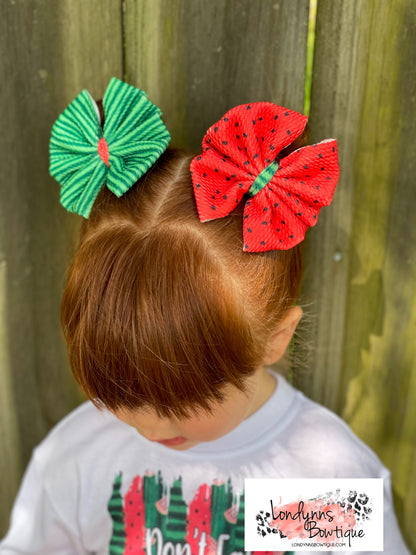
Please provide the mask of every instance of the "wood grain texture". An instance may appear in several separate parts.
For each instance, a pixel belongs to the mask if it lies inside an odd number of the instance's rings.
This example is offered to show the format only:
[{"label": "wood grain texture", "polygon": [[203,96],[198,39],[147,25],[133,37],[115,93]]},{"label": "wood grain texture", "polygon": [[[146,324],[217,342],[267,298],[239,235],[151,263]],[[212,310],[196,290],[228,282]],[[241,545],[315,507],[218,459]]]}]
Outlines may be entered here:
[{"label": "wood grain texture", "polygon": [[0,71],[3,76],[0,97],[2,132],[0,138],[1,201],[0,205],[2,269],[1,274],[1,298],[7,297],[1,313],[1,360],[9,363],[0,366],[0,384],[8,389],[8,404],[2,404],[2,411],[15,410],[1,423],[8,423],[9,431],[0,437],[2,489],[0,508],[0,537],[7,529],[12,502],[32,449],[55,423],[81,401],[70,372],[59,320],[60,301],[64,285],[64,274],[73,245],[80,218],[66,212],[59,203],[59,185],[48,173],[49,158],[48,151],[50,132],[53,122],[74,97],[85,87],[95,96],[101,97],[111,76],[122,77],[122,32],[120,3],[107,0],[59,0],[35,0],[28,2],[14,0],[2,3],[0,25]]},{"label": "wood grain texture", "polygon": [[320,0],[318,5],[310,122],[314,141],[333,136],[338,139],[341,170],[341,178],[331,207],[323,211],[317,228],[309,233],[306,245],[307,269],[303,292],[304,299],[316,299],[313,309],[316,314],[312,340],[317,346],[310,359],[310,372],[299,375],[295,383],[316,400],[331,408],[346,420],[358,436],[372,448],[391,471],[397,514],[409,547],[416,551],[412,514],[416,505],[416,479],[413,471],[416,459],[416,287],[416,192],[414,177],[416,80],[415,59],[416,5],[409,0],[390,2],[378,0],[349,2]]},{"label": "wood grain texture", "polygon": [[171,145],[199,149],[205,131],[229,109],[238,104],[257,101],[272,101],[299,111],[303,110],[309,2],[304,0],[283,1],[263,0],[259,3],[248,0],[224,0],[212,2],[201,0],[125,0],[126,80],[149,93],[149,98],[161,108],[164,114],[164,120],[172,135]]}]

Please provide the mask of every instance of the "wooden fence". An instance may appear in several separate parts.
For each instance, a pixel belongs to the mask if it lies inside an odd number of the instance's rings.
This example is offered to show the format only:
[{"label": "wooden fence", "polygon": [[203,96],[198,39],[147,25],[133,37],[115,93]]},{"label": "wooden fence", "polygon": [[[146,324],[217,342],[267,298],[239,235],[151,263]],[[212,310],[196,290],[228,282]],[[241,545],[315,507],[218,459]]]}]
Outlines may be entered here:
[{"label": "wooden fence", "polygon": [[[48,143],[53,120],[84,87],[100,99],[112,75],[147,91],[150,99],[161,108],[174,145],[198,148],[205,130],[228,109],[239,103],[268,100],[302,112],[304,106],[309,10],[309,0],[9,0],[0,5],[1,134],[0,267],[0,401],[1,479],[0,536],[7,529],[10,509],[32,449],[59,419],[83,400],[71,376],[58,316],[66,266],[75,243],[80,217],[67,213],[59,203],[59,186],[48,174]],[[416,4],[411,0],[318,0],[310,110],[311,141],[337,137],[342,175],[331,207],[321,212],[319,225],[308,232],[305,245],[307,266],[302,301],[307,307],[311,351],[296,343],[296,354],[307,358],[307,368],[294,373],[294,383],[309,396],[339,413],[392,471],[395,507],[405,537],[411,549],[416,550],[413,515],[416,510],[416,189],[414,178],[416,79]]]}]

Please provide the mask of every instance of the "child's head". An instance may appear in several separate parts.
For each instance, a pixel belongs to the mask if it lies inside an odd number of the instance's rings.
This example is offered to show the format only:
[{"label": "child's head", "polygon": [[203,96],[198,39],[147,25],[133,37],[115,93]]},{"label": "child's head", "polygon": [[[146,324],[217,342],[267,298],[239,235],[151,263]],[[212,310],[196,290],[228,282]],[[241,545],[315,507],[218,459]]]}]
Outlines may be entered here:
[{"label": "child's head", "polygon": [[[72,262],[63,298],[61,316],[73,373],[86,394],[99,408],[105,406],[113,411],[151,409],[160,417],[184,417],[199,409],[208,410],[223,399],[223,392],[232,387],[244,392],[249,377],[263,364],[272,362],[282,354],[269,346],[273,336],[298,295],[302,270],[301,247],[258,253],[243,252],[242,241],[243,205],[238,206],[230,216],[202,224],[198,218],[189,168],[194,153],[169,148],[145,175],[119,199],[105,187],[99,193],[88,220],[83,221],[79,247]],[[306,132],[282,156],[299,147],[305,142]]]},{"label": "child's head", "polygon": [[338,177],[337,145],[333,138],[303,149],[309,133],[306,116],[267,102],[236,106],[209,129],[202,142],[203,154],[167,148],[170,136],[160,117],[160,110],[149,101],[143,91],[113,78],[105,92],[103,104],[96,105],[87,91],[83,91],[55,122],[50,143],[50,173],[62,184],[61,202],[68,210],[84,215],[79,246],[71,265],[61,307],[61,318],[73,372],[82,389],[98,408],[106,407],[124,420],[141,415],[139,431],[144,418],[151,436],[183,430],[184,421],[192,439],[211,440],[233,427],[266,402],[275,382],[263,367],[280,359],[303,312],[294,306],[299,290],[302,271],[301,242],[308,227],[315,225],[320,207],[330,204]]}]

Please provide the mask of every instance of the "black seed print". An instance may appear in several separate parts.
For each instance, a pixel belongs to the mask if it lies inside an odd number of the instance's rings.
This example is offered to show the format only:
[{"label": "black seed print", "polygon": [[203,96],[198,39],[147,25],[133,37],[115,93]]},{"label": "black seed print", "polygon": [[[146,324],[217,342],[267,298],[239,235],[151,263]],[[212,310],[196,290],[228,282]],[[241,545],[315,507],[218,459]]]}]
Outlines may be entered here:
[{"label": "black seed print", "polygon": [[296,204],[299,204],[299,200],[297,198],[296,200]]},{"label": "black seed print", "polygon": [[223,195],[223,199],[226,200],[227,199],[227,195]]},{"label": "black seed print", "polygon": [[308,165],[304,165],[304,169],[308,169]]},{"label": "black seed print", "polygon": [[237,137],[235,138],[240,139],[240,136],[238,135],[235,136]]},{"label": "black seed print", "polygon": [[246,108],[247,110],[251,109],[251,107],[249,104]]},{"label": "black seed print", "polygon": [[252,120],[253,125],[257,124],[256,123],[255,120]]},{"label": "black seed print", "polygon": [[318,157],[321,158],[323,157],[321,152],[320,154],[319,152]]},{"label": "black seed print", "polygon": [[225,158],[223,158],[222,161],[225,162],[226,162]]},{"label": "black seed print", "polygon": [[252,176],[254,175],[250,172],[248,172],[249,177],[250,176]]},{"label": "black seed print", "polygon": [[274,150],[275,147],[272,145],[270,145],[270,150]]},{"label": "black seed print", "polygon": [[304,185],[305,184],[304,181],[301,181],[301,184]]},{"label": "black seed print", "polygon": [[232,174],[231,177],[234,178],[237,176],[234,174]]},{"label": "black seed print", "polygon": [[227,176],[226,179],[228,181],[230,181],[230,177]]},{"label": "black seed print", "polygon": [[223,146],[224,145],[227,145],[229,143],[226,141],[222,141]]},{"label": "black seed print", "polygon": [[280,229],[278,228],[275,229],[277,230],[275,231],[280,232]]},{"label": "black seed print", "polygon": [[215,200],[216,196],[215,198],[215,195],[212,195],[212,199]]},{"label": "black seed print", "polygon": [[218,130],[218,128],[216,125],[214,128],[214,129],[215,134]]},{"label": "black seed print", "polygon": [[261,117],[257,118],[260,120],[258,121],[262,121],[263,118]]},{"label": "black seed print", "polygon": [[280,239],[280,243],[283,243],[283,241],[284,240]]},{"label": "black seed print", "polygon": [[256,142],[258,142],[258,137],[256,135]]},{"label": "black seed print", "polygon": [[211,143],[211,139],[209,138],[208,137],[207,142]]},{"label": "black seed print", "polygon": [[287,181],[290,179],[286,177],[284,178],[286,182]]},{"label": "black seed print", "polygon": [[262,224],[263,225],[267,225],[267,221],[263,221]]},{"label": "black seed print", "polygon": [[244,219],[250,218],[249,217],[249,215],[244,215]]},{"label": "black seed print", "polygon": [[229,121],[228,117],[224,117],[223,120],[228,122]]},{"label": "black seed print", "polygon": [[247,138],[247,134],[245,133],[243,133],[243,135],[246,139]]},{"label": "black seed print", "polygon": [[285,225],[285,221],[282,220],[281,222],[284,226]]},{"label": "black seed print", "polygon": [[244,162],[244,165],[248,165],[249,163],[248,159],[247,161]]},{"label": "black seed print", "polygon": [[271,133],[274,133],[275,132],[275,128],[274,127],[271,131]]},{"label": "black seed print", "polygon": [[268,207],[264,207],[263,210],[263,212],[267,212],[268,211]]},{"label": "black seed print", "polygon": [[292,235],[290,235],[289,238],[292,239],[295,237]]},{"label": "black seed print", "polygon": [[210,149],[210,147],[206,147],[205,150],[205,151],[209,151]]},{"label": "black seed print", "polygon": [[279,206],[278,203],[274,203],[274,207],[277,208]]},{"label": "black seed print", "polygon": [[211,205],[211,209],[214,210],[216,209],[214,205]]},{"label": "black seed print", "polygon": [[206,177],[206,173],[203,173],[203,177]]},{"label": "black seed print", "polygon": [[257,155],[256,153],[253,158],[256,159],[259,157],[258,153]]},{"label": "black seed print", "polygon": [[301,216],[304,214],[301,212],[300,212],[296,215]]},{"label": "black seed print", "polygon": [[332,151],[335,152],[335,147],[332,147]]},{"label": "black seed print", "polygon": [[277,120],[278,119],[278,115],[275,115],[274,118],[274,120]]},{"label": "black seed print", "polygon": [[198,183],[196,186],[196,188],[200,188],[201,185]]},{"label": "black seed print", "polygon": [[290,135],[291,133],[291,131],[289,130],[287,130],[287,134]]},{"label": "black seed print", "polygon": [[214,171],[219,172],[219,169],[217,168],[216,167]]},{"label": "black seed print", "polygon": [[247,228],[247,232],[251,233],[252,232],[251,228]]},{"label": "black seed print", "polygon": [[239,183],[239,188],[242,188],[243,186],[243,184],[241,183]]},{"label": "black seed print", "polygon": [[244,247],[246,251],[247,249],[248,251],[248,247],[249,248],[247,244],[246,243]]},{"label": "black seed print", "polygon": [[246,204],[248,206],[252,205],[251,204],[251,201],[247,201]]},{"label": "black seed print", "polygon": [[238,146],[238,150],[242,151],[243,150],[239,147],[241,146]]},{"label": "black seed print", "polygon": [[326,169],[323,167],[320,168],[322,172],[323,171]]},{"label": "black seed print", "polygon": [[319,203],[319,201],[318,200],[314,200],[314,203]]},{"label": "black seed print", "polygon": [[247,152],[247,146],[244,147]]},{"label": "black seed print", "polygon": [[235,122],[235,127],[238,127],[239,126],[239,122]]},{"label": "black seed print", "polygon": [[316,214],[314,214],[313,217],[314,220],[316,220]]},{"label": "black seed print", "polygon": [[306,177],[309,178],[310,178],[310,175],[307,174]]},{"label": "black seed print", "polygon": [[290,194],[288,191],[287,196],[291,197],[291,192]]},{"label": "black seed print", "polygon": [[190,173],[191,177],[193,174],[192,170]]},{"label": "black seed print", "polygon": [[197,159],[198,161],[201,160],[201,156],[198,156]]},{"label": "black seed print", "polygon": [[264,141],[264,137],[262,137],[262,143]]},{"label": "black seed print", "polygon": [[316,189],[319,190],[321,188],[318,186],[316,186]]},{"label": "black seed print", "polygon": [[237,205],[239,201],[239,200],[237,197],[236,202]]},{"label": "black seed print", "polygon": [[331,179],[330,176],[327,176],[326,179],[329,180]]},{"label": "black seed print", "polygon": [[265,245],[265,241],[261,241],[260,243],[261,245]]},{"label": "black seed print", "polygon": [[288,110],[287,113],[286,111],[284,115],[286,116],[290,115],[289,114]]}]

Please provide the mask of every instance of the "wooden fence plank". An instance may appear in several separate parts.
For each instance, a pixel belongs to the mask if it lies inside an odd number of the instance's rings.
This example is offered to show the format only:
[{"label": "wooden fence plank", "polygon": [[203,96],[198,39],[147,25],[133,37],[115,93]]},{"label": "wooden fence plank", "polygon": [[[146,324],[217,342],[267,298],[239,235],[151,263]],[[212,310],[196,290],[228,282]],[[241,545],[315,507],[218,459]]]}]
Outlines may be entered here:
[{"label": "wooden fence plank", "polygon": [[7,340],[1,341],[1,360],[10,362],[0,368],[0,384],[8,387],[14,406],[2,404],[2,410],[14,410],[5,421],[13,424],[8,433],[1,436],[0,474],[7,485],[0,507],[0,536],[7,530],[12,502],[23,470],[33,448],[53,425],[80,401],[73,378],[70,374],[66,351],[59,321],[59,307],[64,284],[64,273],[74,242],[74,234],[79,224],[79,217],[67,213],[59,204],[59,184],[48,175],[48,148],[51,126],[58,115],[83,88],[88,88],[93,95],[101,97],[112,75],[122,78],[122,42],[121,3],[108,0],[60,0],[34,0],[30,2],[11,1],[3,3],[0,25],[0,72],[5,78],[0,89],[2,133],[0,139],[1,200],[0,204],[2,269],[7,265],[7,274],[2,272],[2,294],[7,291],[7,313],[2,312],[1,333],[7,328]]},{"label": "wooden fence plank", "polygon": [[339,413],[392,471],[396,508],[409,547],[416,549],[412,516],[416,501],[416,479],[411,470],[416,454],[416,388],[416,365],[415,319],[416,235],[414,216],[416,209],[416,191],[413,180],[415,141],[416,57],[415,42],[410,40],[416,31],[416,7],[411,0],[400,0],[393,3],[380,0],[345,2],[338,0],[320,0],[318,4],[310,120],[313,141],[334,135],[339,141],[341,178],[331,209],[322,212],[319,226],[309,234],[306,246],[308,269],[303,295],[305,299],[317,299],[315,309],[318,315],[313,328],[313,340],[317,347],[311,358],[311,373],[298,376],[296,384],[317,400]]},{"label": "wooden fence plank", "polygon": [[126,80],[149,92],[149,98],[163,109],[165,122],[172,134],[172,145],[199,149],[205,131],[230,108],[238,104],[263,100],[275,102],[299,111],[303,110],[309,0],[294,0],[290,2],[271,0],[257,2],[242,0],[207,2],[203,0],[125,0]]}]

